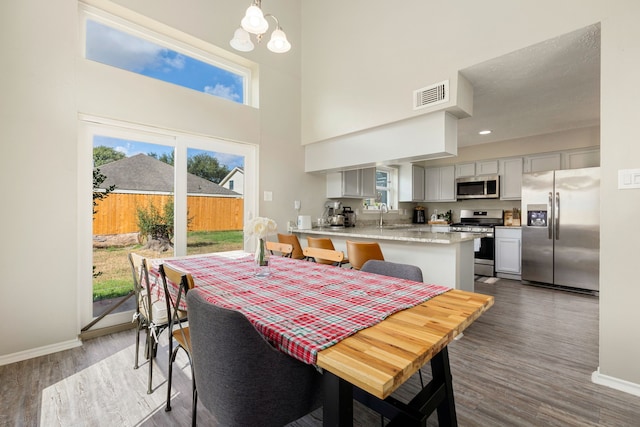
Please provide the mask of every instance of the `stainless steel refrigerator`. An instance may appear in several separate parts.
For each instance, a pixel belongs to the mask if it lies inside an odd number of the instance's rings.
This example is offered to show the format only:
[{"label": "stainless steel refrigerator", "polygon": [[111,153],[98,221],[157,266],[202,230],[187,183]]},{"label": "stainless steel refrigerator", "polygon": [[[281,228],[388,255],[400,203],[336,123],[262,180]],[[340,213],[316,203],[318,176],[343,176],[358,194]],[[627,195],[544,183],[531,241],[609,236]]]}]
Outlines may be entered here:
[{"label": "stainless steel refrigerator", "polygon": [[600,168],[591,168],[549,171],[523,174],[522,189],[522,207],[525,213],[522,224],[522,281],[538,282],[594,291],[599,290],[599,225],[600,221],[599,208]]}]

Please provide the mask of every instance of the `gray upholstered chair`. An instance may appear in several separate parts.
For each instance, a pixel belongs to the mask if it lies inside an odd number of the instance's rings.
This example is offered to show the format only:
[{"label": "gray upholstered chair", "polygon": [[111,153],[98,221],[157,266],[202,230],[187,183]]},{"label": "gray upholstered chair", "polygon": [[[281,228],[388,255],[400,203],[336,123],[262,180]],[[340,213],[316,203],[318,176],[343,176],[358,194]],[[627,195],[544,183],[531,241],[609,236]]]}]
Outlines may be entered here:
[{"label": "gray upholstered chair", "polygon": [[413,265],[397,263],[387,261],[375,260],[372,259],[365,262],[361,268],[361,271],[409,280],[420,282],[424,281],[421,269],[418,267]]},{"label": "gray upholstered chair", "polygon": [[243,314],[211,304],[204,299],[200,290],[196,288],[187,294],[187,301],[191,334],[192,360],[197,382],[197,398],[214,416],[221,426],[282,426],[307,414],[321,405],[321,375],[313,366],[305,364],[277,350],[260,335]]}]

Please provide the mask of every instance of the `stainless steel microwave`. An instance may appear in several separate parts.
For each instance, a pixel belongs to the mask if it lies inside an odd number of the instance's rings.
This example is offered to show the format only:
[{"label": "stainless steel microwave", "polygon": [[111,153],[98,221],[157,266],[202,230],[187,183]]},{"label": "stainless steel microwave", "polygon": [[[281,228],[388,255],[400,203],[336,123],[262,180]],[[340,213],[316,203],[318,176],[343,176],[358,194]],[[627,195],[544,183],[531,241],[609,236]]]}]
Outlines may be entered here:
[{"label": "stainless steel microwave", "polygon": [[460,178],[456,179],[456,196],[458,200],[465,199],[484,199],[499,198],[500,184],[499,186],[500,180],[498,175],[489,175],[485,176],[481,176]]}]

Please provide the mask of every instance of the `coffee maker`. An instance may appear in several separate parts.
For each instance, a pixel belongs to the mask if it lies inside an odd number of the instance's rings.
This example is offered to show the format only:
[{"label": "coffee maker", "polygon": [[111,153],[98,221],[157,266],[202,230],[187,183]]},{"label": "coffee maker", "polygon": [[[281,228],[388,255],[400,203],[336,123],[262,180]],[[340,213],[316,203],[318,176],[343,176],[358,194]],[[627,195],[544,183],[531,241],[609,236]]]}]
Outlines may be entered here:
[{"label": "coffee maker", "polygon": [[414,209],[413,216],[413,223],[420,224],[424,224],[426,221],[426,213],[424,207],[420,206],[416,206]]},{"label": "coffee maker", "polygon": [[338,201],[334,202],[332,201],[327,203],[325,207],[325,211],[327,212],[327,221],[330,226],[341,227],[345,225],[344,219],[344,215],[340,211],[341,206],[341,202]]},{"label": "coffee maker", "polygon": [[356,213],[349,207],[345,206],[343,209],[344,223],[345,227],[355,227],[356,219]]}]

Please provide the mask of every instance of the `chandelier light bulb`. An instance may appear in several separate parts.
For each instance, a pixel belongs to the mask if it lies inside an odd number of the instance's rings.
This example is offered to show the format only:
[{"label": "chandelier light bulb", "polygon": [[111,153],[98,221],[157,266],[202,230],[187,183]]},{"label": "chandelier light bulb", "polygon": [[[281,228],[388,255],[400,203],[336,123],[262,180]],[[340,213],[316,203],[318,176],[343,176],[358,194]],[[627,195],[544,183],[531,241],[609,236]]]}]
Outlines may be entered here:
[{"label": "chandelier light bulb", "polygon": [[241,24],[242,28],[248,32],[256,35],[265,33],[268,29],[269,25],[265,18],[261,9],[257,6],[251,5],[247,10],[244,18],[242,19]]},{"label": "chandelier light bulb", "polygon": [[235,49],[239,51],[246,52],[252,51],[254,49],[254,45],[250,38],[250,34],[242,28],[239,28],[235,30],[233,39],[230,41],[230,45]]},{"label": "chandelier light bulb", "polygon": [[279,28],[273,31],[271,38],[267,45],[268,49],[275,53],[283,53],[287,52],[291,49],[291,45],[288,41],[284,32]]}]

